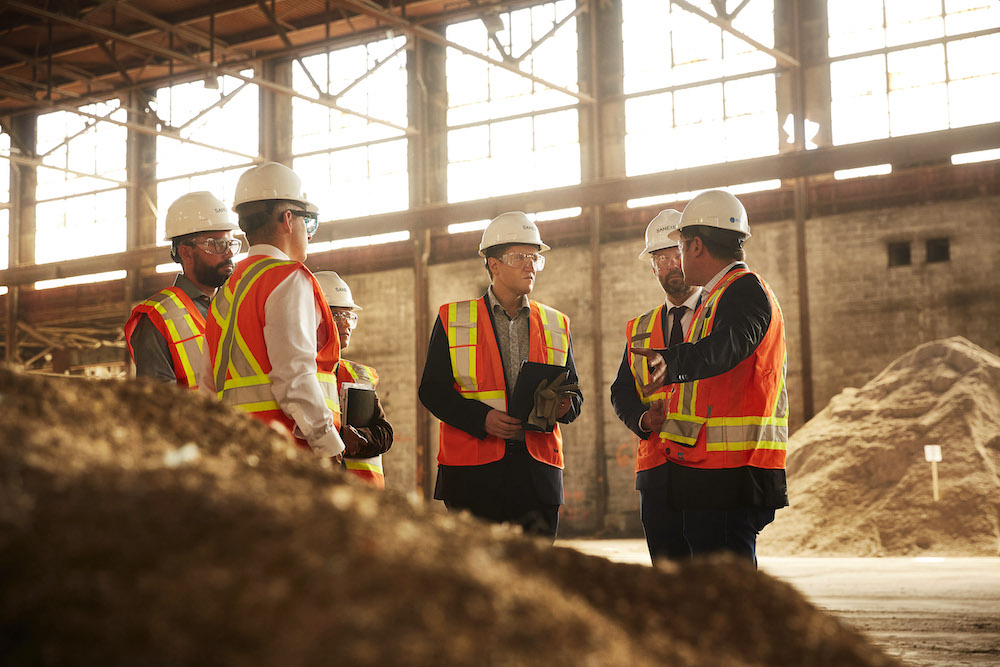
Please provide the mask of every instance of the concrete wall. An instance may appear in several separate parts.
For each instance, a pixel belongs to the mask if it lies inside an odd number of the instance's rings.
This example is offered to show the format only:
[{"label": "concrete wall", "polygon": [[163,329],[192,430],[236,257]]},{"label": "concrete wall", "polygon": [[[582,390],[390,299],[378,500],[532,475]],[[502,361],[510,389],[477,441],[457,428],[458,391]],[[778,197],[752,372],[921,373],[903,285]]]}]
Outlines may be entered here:
[{"label": "concrete wall", "polygon": [[[996,237],[1000,231],[1000,197],[906,207],[810,219],[806,228],[815,407],[818,412],[842,387],[864,385],[893,359],[923,342],[960,334],[995,354],[1000,354],[1000,280]],[[564,429],[566,457],[566,494],[562,530],[567,533],[620,533],[638,530],[638,493],[634,490],[633,465],[636,438],[616,418],[609,402],[610,388],[623,355],[625,322],[659,303],[664,297],[647,263],[635,259],[643,244],[638,239],[604,244],[600,252],[602,316],[597,322],[590,285],[591,251],[586,245],[551,250],[532,296],[570,315],[575,355],[585,397],[582,417]],[[385,458],[388,488],[406,491],[416,490],[414,433],[417,402],[413,318],[413,271],[408,269],[345,276],[364,310],[347,356],[377,367],[382,379],[380,394],[396,432],[396,444]],[[784,312],[789,358],[788,381],[793,429],[803,424],[800,316],[794,222],[780,221],[756,226],[747,244],[748,262],[771,284]],[[430,302],[434,315],[440,303],[479,296],[489,283],[480,259],[430,266]],[[926,238],[950,238],[951,261],[926,264],[924,250]],[[912,265],[888,268],[886,243],[912,241]],[[596,369],[595,336],[599,328],[602,338],[602,368]],[[603,443],[598,439],[597,402],[603,402]],[[436,449],[437,424],[433,421],[431,442]],[[606,513],[599,510],[606,492]]]}]

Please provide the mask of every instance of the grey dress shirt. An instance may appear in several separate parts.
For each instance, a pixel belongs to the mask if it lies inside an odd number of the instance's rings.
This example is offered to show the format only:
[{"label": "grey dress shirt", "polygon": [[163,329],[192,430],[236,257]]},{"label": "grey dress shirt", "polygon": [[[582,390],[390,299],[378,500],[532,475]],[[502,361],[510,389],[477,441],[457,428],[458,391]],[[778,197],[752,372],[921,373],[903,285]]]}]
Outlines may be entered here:
[{"label": "grey dress shirt", "polygon": [[[497,336],[505,379],[508,405],[510,403],[521,365],[529,357],[529,318],[530,310],[528,298],[522,294],[520,309],[512,319],[497,299],[491,286],[487,292],[492,320]],[[512,439],[524,441],[523,431]]]}]

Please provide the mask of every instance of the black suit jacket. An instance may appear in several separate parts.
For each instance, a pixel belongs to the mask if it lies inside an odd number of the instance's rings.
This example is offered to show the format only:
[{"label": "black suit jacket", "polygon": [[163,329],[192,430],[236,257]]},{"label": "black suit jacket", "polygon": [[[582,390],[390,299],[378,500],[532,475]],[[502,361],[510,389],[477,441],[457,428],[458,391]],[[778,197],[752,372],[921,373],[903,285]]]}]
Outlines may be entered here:
[{"label": "black suit jacket", "polygon": [[[664,350],[658,350],[667,364],[667,383],[672,384],[721,375],[733,369],[755,351],[771,324],[771,309],[769,299],[759,279],[754,275],[745,275],[732,283],[719,300],[711,334],[696,342],[680,344]],[[788,504],[785,471],[749,467],[715,470],[692,468],[669,461],[663,465],[637,474],[636,487],[641,490],[645,488],[669,487],[671,502],[675,509],[732,509],[751,506],[777,508]],[[636,392],[634,380],[624,357],[619,373],[612,387],[612,400],[616,413],[633,432],[643,440],[650,435],[637,425],[645,409]],[[746,264],[739,264],[732,269],[745,268]]]},{"label": "black suit jacket", "polygon": [[[561,504],[563,500],[562,471],[524,455],[524,442],[508,442],[504,460],[479,466],[448,466],[439,464],[435,493],[436,499],[460,502],[485,499],[493,495],[508,475],[515,474],[529,475],[540,504]],[[487,436],[485,425],[486,416],[493,408],[478,400],[464,398],[455,388],[447,335],[439,316],[435,322],[429,343],[426,360],[418,393],[421,403],[438,419],[481,440]],[[567,382],[577,383],[578,379],[573,352],[572,338],[570,334],[567,358]],[[582,396],[574,396],[570,410],[558,421],[562,423],[573,422],[581,412]],[[491,311],[494,338],[496,332]],[[508,399],[513,388],[507,387]]]}]

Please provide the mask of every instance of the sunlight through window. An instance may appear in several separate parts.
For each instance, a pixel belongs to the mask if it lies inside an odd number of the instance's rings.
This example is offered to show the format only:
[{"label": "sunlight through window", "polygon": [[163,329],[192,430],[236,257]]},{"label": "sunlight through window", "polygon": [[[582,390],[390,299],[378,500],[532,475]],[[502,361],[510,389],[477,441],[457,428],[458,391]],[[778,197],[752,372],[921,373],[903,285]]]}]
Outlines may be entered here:
[{"label": "sunlight through window", "polygon": [[[630,176],[777,154],[779,145],[775,80],[776,62],[772,56],[676,5],[655,0],[623,0],[623,12],[626,173]],[[773,1],[759,0],[746,4],[733,21],[733,27],[769,47],[774,45]],[[713,3],[704,0],[693,3],[714,15]]]},{"label": "sunlight through window", "polygon": [[[155,105],[158,117],[169,126],[168,135],[157,136],[157,218],[156,241],[160,246],[168,243],[164,238],[166,213],[171,203],[184,194],[197,191],[207,191],[231,207],[239,175],[252,165],[259,151],[259,94],[257,86],[233,77],[223,76],[218,79],[218,89],[207,88],[201,80],[163,88],[157,91]],[[252,76],[253,70],[246,70],[242,74]]]},{"label": "sunlight through window", "polygon": [[[466,201],[510,193],[532,191],[579,183],[581,176],[577,99],[571,95],[451,48],[447,49],[448,111],[448,201]],[[575,10],[575,2],[560,1],[500,14],[490,27],[479,18],[447,27],[447,39],[496,60],[518,61],[519,69],[563,89],[576,92],[578,85],[576,18],[569,18],[552,33],[553,29]],[[496,41],[504,48],[501,54]]]},{"label": "sunlight through window", "polygon": [[406,209],[410,205],[407,160],[408,143],[403,130],[408,125],[407,104],[406,37],[393,37],[304,58],[303,62],[312,79],[296,64],[293,71],[293,87],[304,95],[319,98],[312,81],[317,82],[328,99],[336,106],[357,113],[349,113],[301,99],[293,99],[293,168],[302,179],[305,193],[318,207],[321,221],[350,218]]},{"label": "sunlight through window", "polygon": [[[10,178],[11,164],[9,160],[0,160],[0,269],[6,269],[9,265],[9,226]],[[10,137],[5,133],[0,133],[0,156],[8,156],[10,152]],[[0,295],[7,292],[7,287],[3,285]]]},{"label": "sunlight through window", "polygon": [[67,111],[58,111],[40,115],[37,121],[37,151],[44,163],[37,168],[35,263],[47,263],[124,251],[126,222],[126,127],[96,119],[105,118],[121,123],[127,120],[127,114],[116,99],[108,102],[80,107],[81,112],[98,117],[94,118]]},{"label": "sunlight through window", "polygon": [[[986,0],[929,0],[840,0],[828,3],[829,53],[835,60],[830,64],[832,136],[836,145],[992,122],[1000,118],[996,105],[985,101],[1000,98],[1000,36],[996,34],[957,39],[966,33],[1000,27],[1000,4]],[[885,53],[869,53],[884,49]]]}]

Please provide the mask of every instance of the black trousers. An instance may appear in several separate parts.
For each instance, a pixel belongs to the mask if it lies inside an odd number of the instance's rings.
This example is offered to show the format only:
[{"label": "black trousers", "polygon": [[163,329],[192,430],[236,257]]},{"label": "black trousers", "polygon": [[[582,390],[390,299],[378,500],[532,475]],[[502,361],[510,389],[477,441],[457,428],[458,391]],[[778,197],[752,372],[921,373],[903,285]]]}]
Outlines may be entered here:
[{"label": "black trousers", "polygon": [[442,500],[450,511],[465,510],[479,518],[496,523],[510,523],[521,526],[527,534],[539,536],[554,540],[558,529],[559,509],[562,499],[562,471],[534,460],[527,451],[523,442],[508,442],[504,456],[500,461],[480,466],[439,466],[434,498]]},{"label": "black trousers", "polygon": [[671,509],[669,489],[665,487],[641,489],[640,511],[648,548],[653,561],[664,558],[679,559],[716,552],[727,551],[749,560],[756,566],[756,538],[760,531],[775,518],[775,509],[748,507],[720,510]]}]

